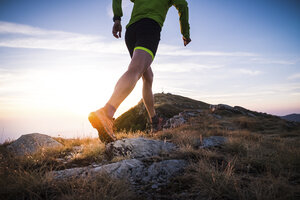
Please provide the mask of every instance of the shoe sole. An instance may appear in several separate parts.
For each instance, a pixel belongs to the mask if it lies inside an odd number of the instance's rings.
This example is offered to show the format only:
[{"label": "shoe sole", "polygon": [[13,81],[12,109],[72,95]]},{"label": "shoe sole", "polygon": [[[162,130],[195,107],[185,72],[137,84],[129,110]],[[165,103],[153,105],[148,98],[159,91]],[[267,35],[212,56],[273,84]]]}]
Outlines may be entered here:
[{"label": "shoe sole", "polygon": [[96,116],[98,115],[94,112],[91,112],[88,118],[91,124],[98,132],[99,138],[102,142],[108,144],[106,143],[112,142],[116,140],[112,129],[112,124],[110,126],[109,123],[112,123],[105,115],[105,114],[101,112],[100,115]]}]

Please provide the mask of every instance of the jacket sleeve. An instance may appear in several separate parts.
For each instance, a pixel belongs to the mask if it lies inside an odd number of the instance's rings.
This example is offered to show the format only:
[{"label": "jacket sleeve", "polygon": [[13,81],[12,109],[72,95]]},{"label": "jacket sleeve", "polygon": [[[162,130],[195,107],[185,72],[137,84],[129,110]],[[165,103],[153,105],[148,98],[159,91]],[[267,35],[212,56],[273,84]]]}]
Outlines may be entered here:
[{"label": "jacket sleeve", "polygon": [[122,15],[123,17],[122,6],[122,0],[112,0],[112,5],[114,17],[114,20],[121,20]]},{"label": "jacket sleeve", "polygon": [[176,8],[178,11],[180,23],[181,32],[184,37],[188,39],[189,37],[190,39],[190,30],[189,19],[189,15],[188,4],[186,0],[173,0],[173,4]]}]

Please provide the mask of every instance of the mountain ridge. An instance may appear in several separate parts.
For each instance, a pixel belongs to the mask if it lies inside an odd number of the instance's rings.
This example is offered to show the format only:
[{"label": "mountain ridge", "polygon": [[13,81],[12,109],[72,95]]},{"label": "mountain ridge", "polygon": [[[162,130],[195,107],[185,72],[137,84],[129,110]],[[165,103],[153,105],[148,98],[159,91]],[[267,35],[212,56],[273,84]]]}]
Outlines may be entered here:
[{"label": "mountain ridge", "polygon": [[280,116],[280,118],[290,121],[295,122],[300,122],[300,114],[292,113],[293,114],[289,114],[284,116]]}]

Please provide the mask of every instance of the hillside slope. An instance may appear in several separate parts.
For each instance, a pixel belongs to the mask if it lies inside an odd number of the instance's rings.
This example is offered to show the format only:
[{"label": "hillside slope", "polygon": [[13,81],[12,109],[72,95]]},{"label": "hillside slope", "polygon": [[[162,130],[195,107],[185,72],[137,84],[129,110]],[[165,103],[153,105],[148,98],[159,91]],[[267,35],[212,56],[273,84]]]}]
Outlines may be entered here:
[{"label": "hillside slope", "polygon": [[[164,119],[168,119],[178,114],[183,111],[188,110],[193,110],[198,109],[205,110],[209,109],[209,104],[199,101],[195,100],[185,97],[168,93],[166,94],[162,93],[154,94],[155,107],[157,114]],[[147,112],[143,103],[142,99],[138,104],[120,116],[115,120],[115,126],[118,131],[122,130],[131,131],[135,131],[139,130],[142,131],[147,128]]]}]

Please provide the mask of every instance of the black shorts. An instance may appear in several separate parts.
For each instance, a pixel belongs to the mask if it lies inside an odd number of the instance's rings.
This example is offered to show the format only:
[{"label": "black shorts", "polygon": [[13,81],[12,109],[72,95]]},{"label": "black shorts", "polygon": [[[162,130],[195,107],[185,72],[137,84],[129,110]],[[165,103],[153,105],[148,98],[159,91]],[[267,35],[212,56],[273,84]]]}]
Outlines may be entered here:
[{"label": "black shorts", "polygon": [[160,25],[155,21],[151,19],[147,18],[144,18],[130,25],[127,29],[125,35],[125,41],[131,57],[133,56],[133,53],[135,49],[139,49],[144,50],[149,53],[152,57],[153,60],[156,53],[160,39],[160,35],[161,29]]}]

